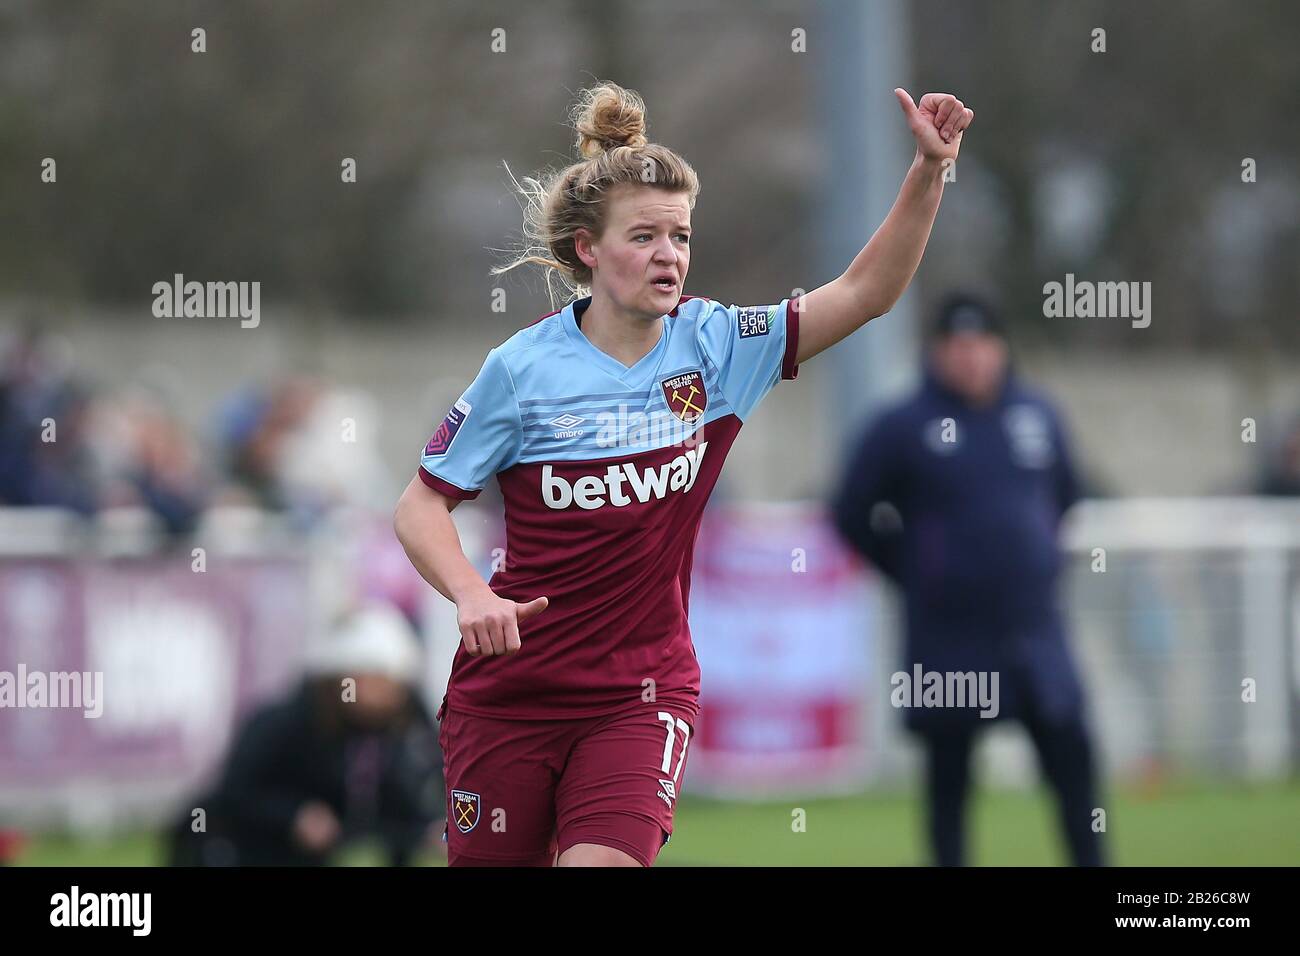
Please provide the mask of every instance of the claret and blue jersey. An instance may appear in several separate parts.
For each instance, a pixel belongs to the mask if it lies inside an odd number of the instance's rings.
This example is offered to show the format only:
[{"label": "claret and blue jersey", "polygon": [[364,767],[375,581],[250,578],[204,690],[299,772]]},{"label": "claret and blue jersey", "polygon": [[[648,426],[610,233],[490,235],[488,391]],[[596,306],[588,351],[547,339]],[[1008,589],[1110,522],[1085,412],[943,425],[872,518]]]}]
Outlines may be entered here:
[{"label": "claret and blue jersey", "polygon": [[520,331],[490,352],[478,376],[454,405],[425,448],[419,473],[426,485],[454,499],[473,499],[495,474],[503,493],[507,541],[505,565],[489,582],[496,594],[522,602],[547,595],[548,609],[520,626],[522,649],[511,657],[476,658],[458,650],[448,690],[448,706],[471,713],[534,719],[594,716],[639,706],[648,686],[656,698],[697,712],[700,673],[686,624],[692,550],[705,504],[739,428],[777,381],[797,376],[798,299],[761,307],[728,307],[710,299],[686,297],[664,318],[660,342],[630,368],[592,345],[579,326],[590,299],[580,300]]}]

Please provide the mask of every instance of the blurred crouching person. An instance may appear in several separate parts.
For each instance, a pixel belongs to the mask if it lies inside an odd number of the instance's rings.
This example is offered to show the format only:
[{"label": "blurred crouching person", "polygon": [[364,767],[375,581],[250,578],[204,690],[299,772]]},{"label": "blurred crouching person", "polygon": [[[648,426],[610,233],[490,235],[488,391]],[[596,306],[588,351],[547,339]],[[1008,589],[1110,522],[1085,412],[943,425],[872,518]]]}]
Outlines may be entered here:
[{"label": "blurred crouching person", "polygon": [[905,699],[905,726],[919,737],[925,752],[928,837],[937,865],[963,865],[966,861],[965,811],[971,786],[970,757],[978,732],[995,719],[1017,719],[1028,732],[1059,806],[1059,823],[1075,865],[1099,865],[1102,861],[1101,835],[1093,828],[1098,803],[1094,749],[1085,716],[1084,692],[1069,650],[1056,592],[1061,559],[1057,538],[1060,519],[1080,494],[1061,420],[1047,400],[1013,375],[999,319],[987,304],[968,296],[954,296],[942,306],[927,353],[922,386],[911,397],[877,417],[856,446],[832,507],[835,524],[848,544],[900,587],[905,608],[902,672],[911,680],[929,673],[982,675],[995,694],[992,707],[944,700],[942,706],[918,706],[913,691]]},{"label": "blurred crouching person", "polygon": [[[406,865],[420,848],[442,849],[441,834],[445,815],[441,756],[435,727],[415,687],[422,662],[415,636],[402,614],[388,605],[375,602],[356,611],[310,654],[307,679],[291,695],[254,711],[241,726],[214,788],[187,808],[172,828],[172,865],[324,865],[344,843],[357,838],[378,838],[391,865]],[[194,807],[206,809],[206,832],[194,832]]]}]

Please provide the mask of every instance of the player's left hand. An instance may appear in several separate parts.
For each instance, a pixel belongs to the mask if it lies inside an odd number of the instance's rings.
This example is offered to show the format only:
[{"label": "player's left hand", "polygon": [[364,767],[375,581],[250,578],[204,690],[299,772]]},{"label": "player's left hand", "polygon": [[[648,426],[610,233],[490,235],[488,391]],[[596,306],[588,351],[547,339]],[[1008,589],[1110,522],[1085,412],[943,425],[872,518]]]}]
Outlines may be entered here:
[{"label": "player's left hand", "polygon": [[947,93],[926,93],[917,105],[905,90],[898,88],[894,91],[917,143],[918,154],[927,159],[937,161],[957,158],[963,133],[973,122],[974,112],[955,96]]}]

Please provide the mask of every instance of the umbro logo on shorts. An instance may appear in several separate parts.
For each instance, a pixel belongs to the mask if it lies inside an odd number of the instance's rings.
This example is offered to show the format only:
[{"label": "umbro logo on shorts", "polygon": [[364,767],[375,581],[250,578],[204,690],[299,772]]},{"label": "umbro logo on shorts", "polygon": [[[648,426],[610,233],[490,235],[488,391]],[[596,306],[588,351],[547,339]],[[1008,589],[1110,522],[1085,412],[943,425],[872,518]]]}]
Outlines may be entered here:
[{"label": "umbro logo on shorts", "polygon": [[674,781],[667,779],[661,779],[657,780],[662,789],[656,795],[663,799],[671,808],[676,797]]},{"label": "umbro logo on shorts", "polygon": [[469,833],[477,825],[480,815],[481,798],[479,794],[461,790],[452,789],[452,818],[460,832]]}]

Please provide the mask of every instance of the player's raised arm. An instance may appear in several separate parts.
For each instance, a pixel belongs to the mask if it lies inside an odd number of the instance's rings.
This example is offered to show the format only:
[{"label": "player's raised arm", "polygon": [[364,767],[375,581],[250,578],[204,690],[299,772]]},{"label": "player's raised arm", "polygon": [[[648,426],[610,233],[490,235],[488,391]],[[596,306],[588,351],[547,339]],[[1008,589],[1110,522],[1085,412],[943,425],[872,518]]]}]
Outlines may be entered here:
[{"label": "player's raised arm", "polygon": [[798,343],[797,361],[801,363],[844,338],[870,320],[890,310],[906,288],[920,263],[942,195],[945,160],[956,161],[963,132],[972,123],[975,114],[951,93],[926,93],[916,105],[905,90],[894,90],[918,145],[916,155],[891,212],[841,276],[805,295],[802,305]]}]

